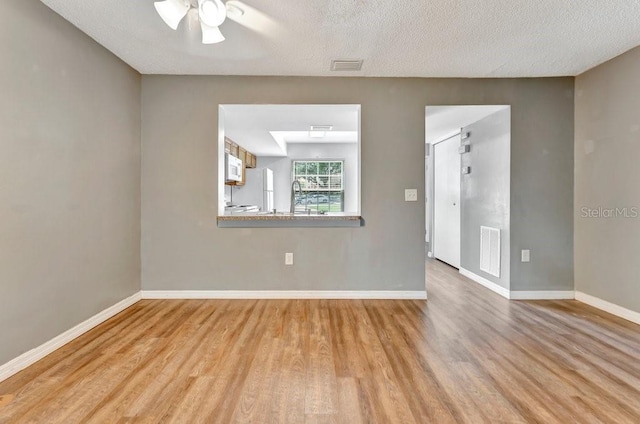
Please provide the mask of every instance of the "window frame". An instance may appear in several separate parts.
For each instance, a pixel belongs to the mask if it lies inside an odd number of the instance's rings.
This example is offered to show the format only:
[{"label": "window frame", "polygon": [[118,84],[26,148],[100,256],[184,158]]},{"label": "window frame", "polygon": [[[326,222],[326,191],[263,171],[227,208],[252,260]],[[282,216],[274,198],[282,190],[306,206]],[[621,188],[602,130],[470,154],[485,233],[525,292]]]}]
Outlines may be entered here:
[{"label": "window frame", "polygon": [[[327,212],[344,212],[345,206],[345,159],[320,159],[314,158],[312,159],[293,159],[291,163],[291,181],[293,182],[307,176],[314,177],[319,181],[320,177],[327,177],[327,188],[318,187],[319,183],[316,183],[316,187],[310,188],[305,184],[300,185],[306,199],[299,202],[295,200],[295,205],[303,204],[307,210],[310,205],[317,210],[324,209],[323,205],[327,204]],[[310,163],[316,163],[316,173],[308,174],[309,173],[301,174],[297,174],[297,165],[303,162],[306,166]],[[318,202],[309,203],[308,198],[310,194],[314,194],[321,195],[326,193],[329,202],[325,203]],[[340,188],[333,188],[331,184],[331,177],[339,174],[340,180]],[[332,210],[332,196],[336,196],[337,192],[339,196],[339,210]],[[340,163],[340,172],[336,174],[332,173],[332,164]],[[321,163],[327,163],[327,173],[320,173]]]}]

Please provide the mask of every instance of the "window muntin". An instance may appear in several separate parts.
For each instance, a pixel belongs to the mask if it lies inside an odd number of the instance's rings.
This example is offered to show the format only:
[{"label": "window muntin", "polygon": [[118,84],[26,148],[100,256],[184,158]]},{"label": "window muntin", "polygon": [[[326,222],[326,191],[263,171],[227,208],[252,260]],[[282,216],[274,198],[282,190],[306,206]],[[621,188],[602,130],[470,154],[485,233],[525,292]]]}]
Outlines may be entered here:
[{"label": "window muntin", "polygon": [[344,212],[344,160],[294,160],[292,166],[292,181],[299,181],[301,186],[302,192],[295,195],[296,210],[307,209],[318,211],[331,212]]}]

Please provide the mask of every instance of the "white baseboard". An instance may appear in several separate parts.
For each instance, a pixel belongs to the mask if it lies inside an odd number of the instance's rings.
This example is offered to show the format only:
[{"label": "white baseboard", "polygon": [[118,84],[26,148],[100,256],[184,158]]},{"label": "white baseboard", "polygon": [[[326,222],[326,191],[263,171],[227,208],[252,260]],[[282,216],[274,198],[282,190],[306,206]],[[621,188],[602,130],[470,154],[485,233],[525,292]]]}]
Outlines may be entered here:
[{"label": "white baseboard", "polygon": [[510,299],[515,300],[571,300],[575,299],[575,291],[510,291]]},{"label": "white baseboard", "polygon": [[478,275],[470,271],[463,268],[459,268],[459,273],[466,277],[504,297],[510,300],[510,291],[507,289]]},{"label": "white baseboard", "polygon": [[575,299],[579,301],[617,316],[637,324],[640,324],[640,313],[623,307],[618,305],[593,296],[577,291],[575,293]]},{"label": "white baseboard", "polygon": [[571,300],[575,299],[575,291],[511,291],[474,273],[461,267],[458,272],[466,277],[497,293],[507,299],[514,300]]},{"label": "white baseboard", "polygon": [[140,291],[133,295],[102,311],[81,323],[37,347],[28,351],[14,359],[0,366],[0,382],[8,378],[27,367],[31,365],[88,331],[122,311],[142,299]]},{"label": "white baseboard", "polygon": [[297,291],[245,290],[233,291],[227,290],[213,291],[173,290],[142,290],[142,299],[384,299],[396,299],[419,300],[427,299],[427,295],[426,291],[313,291]]}]

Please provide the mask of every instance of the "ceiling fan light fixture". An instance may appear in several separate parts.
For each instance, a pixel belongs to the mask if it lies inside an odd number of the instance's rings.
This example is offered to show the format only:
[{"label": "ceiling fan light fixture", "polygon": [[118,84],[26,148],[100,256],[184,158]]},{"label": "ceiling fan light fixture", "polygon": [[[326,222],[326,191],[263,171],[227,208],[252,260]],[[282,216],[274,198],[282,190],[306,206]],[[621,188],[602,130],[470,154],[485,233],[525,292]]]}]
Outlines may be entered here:
[{"label": "ceiling fan light fixture", "polygon": [[166,0],[154,2],[155,9],[166,24],[174,30],[176,30],[180,22],[186,15],[191,6],[182,0]]},{"label": "ceiling fan light fixture", "polygon": [[202,44],[213,44],[221,42],[225,40],[225,38],[218,27],[211,27],[207,25],[201,20],[202,38]]},{"label": "ceiling fan light fixture", "polygon": [[226,17],[227,10],[221,0],[198,0],[198,8],[200,20],[203,24],[213,28],[217,27],[223,23]]}]

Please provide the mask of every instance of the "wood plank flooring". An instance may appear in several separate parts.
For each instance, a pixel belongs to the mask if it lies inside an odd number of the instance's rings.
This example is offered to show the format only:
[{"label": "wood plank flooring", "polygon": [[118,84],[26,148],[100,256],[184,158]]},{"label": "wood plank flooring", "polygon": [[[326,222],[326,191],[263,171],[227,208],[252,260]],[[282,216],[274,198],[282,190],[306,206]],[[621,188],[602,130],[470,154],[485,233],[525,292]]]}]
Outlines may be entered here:
[{"label": "wood plank flooring", "polygon": [[0,423],[349,423],[640,423],[640,327],[574,301],[530,301],[510,302],[481,287],[439,262],[427,261],[429,301],[263,300],[259,301],[205,300],[143,300],[0,385]]}]

